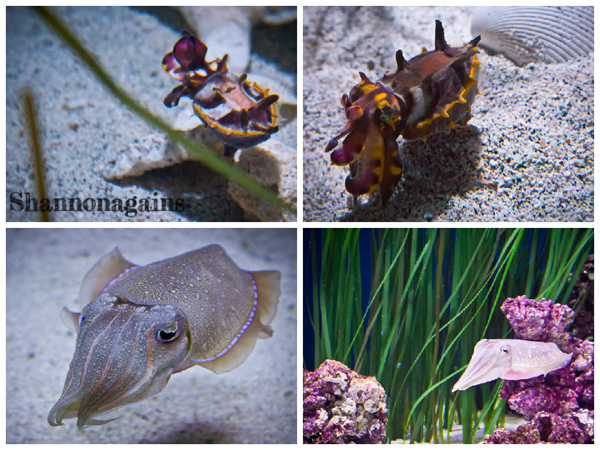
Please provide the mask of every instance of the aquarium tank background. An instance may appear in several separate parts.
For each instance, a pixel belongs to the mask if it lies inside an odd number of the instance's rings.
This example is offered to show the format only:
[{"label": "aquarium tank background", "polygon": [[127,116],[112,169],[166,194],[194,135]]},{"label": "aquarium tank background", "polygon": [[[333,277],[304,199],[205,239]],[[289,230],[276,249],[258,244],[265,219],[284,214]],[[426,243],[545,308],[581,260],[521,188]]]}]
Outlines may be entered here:
[{"label": "aquarium tank background", "polygon": [[513,338],[513,331],[499,307],[506,298],[524,295],[532,299],[546,298],[565,305],[587,257],[593,250],[593,229],[350,229],[304,229],[304,368],[312,372],[326,359],[336,359],[362,375],[375,376],[387,392],[389,415],[387,434],[389,439],[408,439],[412,442],[449,442],[450,431],[461,423],[464,443],[474,443],[476,431],[483,422],[487,435],[504,422],[505,403],[498,396],[503,380],[487,383],[461,392],[451,393],[452,387],[468,364],[476,343],[483,338]]}]

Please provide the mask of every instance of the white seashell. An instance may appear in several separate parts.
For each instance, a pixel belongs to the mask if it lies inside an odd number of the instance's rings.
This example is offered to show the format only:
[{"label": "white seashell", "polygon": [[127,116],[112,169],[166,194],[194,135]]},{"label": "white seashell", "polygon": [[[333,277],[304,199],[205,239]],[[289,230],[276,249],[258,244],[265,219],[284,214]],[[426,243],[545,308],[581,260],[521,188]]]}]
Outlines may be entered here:
[{"label": "white seashell", "polygon": [[247,69],[250,58],[250,52],[251,44],[250,33],[253,24],[263,22],[274,25],[284,24],[296,20],[296,7],[266,7],[262,6],[244,7],[233,7],[229,6],[215,7],[180,6],[180,9],[188,21],[194,28],[199,37],[208,47],[207,60],[211,60],[222,57],[225,53],[229,54],[228,66],[233,73],[242,73]]},{"label": "white seashell", "polygon": [[[236,166],[254,177],[260,182],[279,194],[281,199],[293,204],[297,203],[297,168],[296,149],[272,139],[258,145],[244,150],[237,155],[239,159]],[[174,144],[163,135],[153,132],[139,142],[129,145],[120,151],[114,161],[110,162],[108,168],[103,171],[103,177],[109,181],[120,180],[127,177],[137,177],[151,170],[168,167],[195,159],[186,150]],[[261,200],[233,181],[229,181],[228,193],[246,212],[249,220],[276,221],[296,221],[296,216],[289,212],[281,210]],[[208,129],[202,126],[187,132],[190,136],[200,141],[216,153],[222,154],[223,148],[221,141]],[[72,319],[64,312],[63,323],[71,323]]]},{"label": "white seashell", "polygon": [[121,150],[113,161],[110,161],[108,166],[103,172],[104,178],[110,181],[116,180],[120,180],[126,177],[137,177],[150,170],[167,167],[183,162],[189,158],[185,150],[171,143],[165,136],[158,134],[150,134],[139,142],[130,144],[125,148]]},{"label": "white seashell", "polygon": [[[287,146],[273,139],[270,139],[258,145],[240,152],[239,161],[235,166],[254,177],[262,184],[272,189],[279,194],[281,199],[294,205],[297,203],[297,162],[296,149]],[[274,222],[296,222],[296,215],[273,206],[261,200],[233,181],[229,181],[228,188],[228,193],[246,212],[247,220],[256,220]]]},{"label": "white seashell", "polygon": [[[174,144],[164,134],[151,133],[139,141],[128,145],[119,151],[114,160],[110,161],[103,173],[104,178],[110,181],[122,179],[128,177],[138,177],[151,170],[169,167],[190,160],[194,160],[193,156],[188,154],[185,149]],[[187,132],[190,136],[197,140],[217,154],[222,154],[223,148],[222,141],[208,129],[202,126]]]},{"label": "white seashell", "polygon": [[537,7],[506,6],[506,7],[478,7],[472,19],[471,29],[472,35],[482,35],[480,47],[493,53],[501,53],[519,65],[538,61],[550,63],[564,62],[581,57],[593,52],[594,34],[594,8],[582,6],[570,7],[563,6]]}]

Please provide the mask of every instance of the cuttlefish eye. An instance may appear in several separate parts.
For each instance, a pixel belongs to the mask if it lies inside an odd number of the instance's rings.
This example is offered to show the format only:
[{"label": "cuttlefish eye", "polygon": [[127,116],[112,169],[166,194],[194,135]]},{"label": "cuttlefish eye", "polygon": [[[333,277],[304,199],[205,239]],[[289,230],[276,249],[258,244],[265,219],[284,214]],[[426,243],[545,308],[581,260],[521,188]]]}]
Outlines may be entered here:
[{"label": "cuttlefish eye", "polygon": [[170,342],[176,339],[180,334],[180,330],[178,322],[172,321],[159,328],[156,332],[156,339],[161,342]]},{"label": "cuttlefish eye", "polygon": [[500,348],[501,352],[506,353],[510,352],[509,351],[509,347],[508,346],[504,346]]},{"label": "cuttlefish eye", "polygon": [[384,122],[386,122],[390,120],[394,112],[392,108],[391,107],[386,105],[378,109],[379,115],[379,119]]}]

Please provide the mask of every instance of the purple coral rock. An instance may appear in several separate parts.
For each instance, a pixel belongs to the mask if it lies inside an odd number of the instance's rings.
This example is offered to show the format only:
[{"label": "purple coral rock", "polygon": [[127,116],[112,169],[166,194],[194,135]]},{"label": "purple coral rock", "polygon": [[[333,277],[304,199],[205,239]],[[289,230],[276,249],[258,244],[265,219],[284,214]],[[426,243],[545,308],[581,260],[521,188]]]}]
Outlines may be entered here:
[{"label": "purple coral rock", "polygon": [[507,299],[502,306],[502,310],[515,330],[517,337],[532,340],[553,341],[564,351],[573,352],[571,363],[564,368],[552,372],[546,375],[527,380],[506,381],[499,395],[509,404],[510,408],[530,419],[537,413],[544,411],[561,415],[570,413],[580,408],[593,409],[593,342],[578,340],[566,332],[566,328],[573,320],[573,311],[565,305],[554,304],[552,301],[543,299],[538,301],[520,297]]},{"label": "purple coral rock", "polygon": [[511,436],[515,444],[537,444],[541,442],[540,432],[531,421],[530,423],[523,425],[519,426],[511,435]]},{"label": "purple coral rock", "polygon": [[589,369],[593,369],[593,365],[594,343],[589,341],[582,341],[578,347],[576,352],[573,356],[571,365],[575,370],[582,371],[586,371]]},{"label": "purple coral rock", "polygon": [[493,435],[486,435],[482,443],[485,444],[513,444],[512,432],[508,430],[500,428],[501,429],[496,429]]},{"label": "purple coral rock", "polygon": [[534,417],[530,426],[535,426],[540,432],[540,437],[543,442],[554,443],[564,443],[581,444],[586,443],[586,436],[576,420],[571,417],[567,417],[563,418],[551,413],[541,412]]},{"label": "purple coral rock", "polygon": [[501,309],[514,329],[517,337],[521,339],[556,343],[562,351],[572,352],[574,344],[570,335],[565,329],[572,323],[574,316],[573,310],[566,305],[556,304],[547,299],[535,300],[529,299],[524,296],[509,298],[503,303]]},{"label": "purple coral rock", "polygon": [[551,301],[543,299],[538,301],[520,297],[507,299],[502,306],[502,310],[515,330],[517,337],[523,339],[556,343],[562,351],[572,353],[570,365],[546,375],[526,380],[506,381],[500,393],[501,398],[507,401],[510,408],[521,414],[530,422],[519,427],[513,433],[498,428],[492,436],[486,436],[485,443],[532,443],[532,439],[537,442],[560,443],[585,443],[593,441],[594,376],[593,363],[594,343],[572,337],[565,329],[573,322],[574,313],[568,306],[555,304]]},{"label": "purple coral rock", "polygon": [[515,431],[510,431],[503,429],[496,429],[493,435],[489,435],[485,437],[483,443],[488,444],[521,444],[544,443],[565,443],[580,444],[592,442],[593,438],[593,412],[586,411],[586,414],[581,414],[582,418],[576,415],[561,417],[555,414],[544,412],[537,413],[530,422],[520,426]]},{"label": "purple coral rock", "polygon": [[580,406],[586,409],[594,409],[594,387],[593,382],[585,386],[578,391],[579,396],[578,401]]},{"label": "purple coral rock", "polygon": [[530,420],[538,413],[543,411],[560,415],[566,414],[579,408],[577,401],[577,393],[572,389],[557,387],[552,387],[542,384],[536,387],[530,387],[510,396],[508,400],[508,404],[510,408],[518,413],[523,415],[526,420]]},{"label": "purple coral rock", "polygon": [[594,412],[583,408],[572,414],[573,418],[578,422],[580,427],[584,433],[586,437],[586,442],[594,442]]},{"label": "purple coral rock", "polygon": [[304,443],[382,443],[386,437],[385,428],[387,420],[386,393],[374,377],[367,377],[358,374],[339,362],[330,360],[326,360],[315,372],[304,371],[304,387],[303,391],[304,405],[304,420],[303,427]]}]

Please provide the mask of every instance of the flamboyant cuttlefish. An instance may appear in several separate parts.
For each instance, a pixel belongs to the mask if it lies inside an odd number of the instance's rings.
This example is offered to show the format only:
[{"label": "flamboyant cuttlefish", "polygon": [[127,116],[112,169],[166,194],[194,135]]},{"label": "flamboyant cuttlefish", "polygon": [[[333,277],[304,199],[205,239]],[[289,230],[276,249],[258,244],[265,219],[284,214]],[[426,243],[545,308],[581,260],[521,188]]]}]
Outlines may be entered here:
[{"label": "flamboyant cuttlefish", "polygon": [[76,347],[61,397],[49,413],[48,422],[53,426],[61,425],[63,420],[77,417],[77,427],[102,424],[115,419],[99,420],[94,418],[116,408],[157,395],[164,389],[171,375],[197,365],[219,373],[230,371],[246,360],[259,337],[270,337],[273,332],[269,324],[275,317],[280,294],[280,271],[247,271],[239,268],[219,245],[212,245],[171,258],[139,267],[124,259],[117,248],[101,258],[85,276],[80,290],[79,301],[83,312],[74,314],[63,307],[61,317],[77,331]]},{"label": "flamboyant cuttlefish", "polygon": [[474,386],[501,378],[505,380],[520,380],[533,378],[563,368],[569,364],[572,354],[563,353],[555,343],[520,340],[516,339],[485,339],[478,342],[474,349],[472,357],[466,370],[451,391],[464,390]]},{"label": "flamboyant cuttlefish", "polygon": [[172,52],[166,53],[162,63],[164,69],[170,75],[181,82],[164,100],[164,104],[168,107],[176,106],[183,95],[192,99],[195,112],[204,124],[218,135],[224,143],[224,155],[231,158],[239,148],[252,147],[270,138],[271,134],[277,132],[275,103],[279,100],[279,95],[268,95],[268,89],[263,89],[255,83],[250,84],[244,72],[240,77],[228,71],[226,53],[221,60],[206,61],[207,45],[187,32],[175,44]]},{"label": "flamboyant cuttlefish", "polygon": [[[343,94],[341,101],[348,122],[337,136],[330,140],[326,148],[327,153],[331,151],[331,160],[334,165],[350,165],[350,173],[345,182],[347,191],[355,196],[372,193],[379,185],[383,201],[387,202],[402,175],[402,166],[397,139],[400,135],[407,140],[423,139],[432,134],[449,130],[457,125],[464,126],[471,117],[470,108],[478,91],[477,80],[479,62],[476,58],[479,36],[461,48],[453,48],[446,43],[442,23],[436,20],[435,41],[435,50],[423,53],[406,62],[401,49],[396,52],[397,71],[385,75],[374,83],[364,73],[360,72],[361,82],[352,89],[349,95]],[[338,140],[345,136],[342,146],[336,149]]]}]

